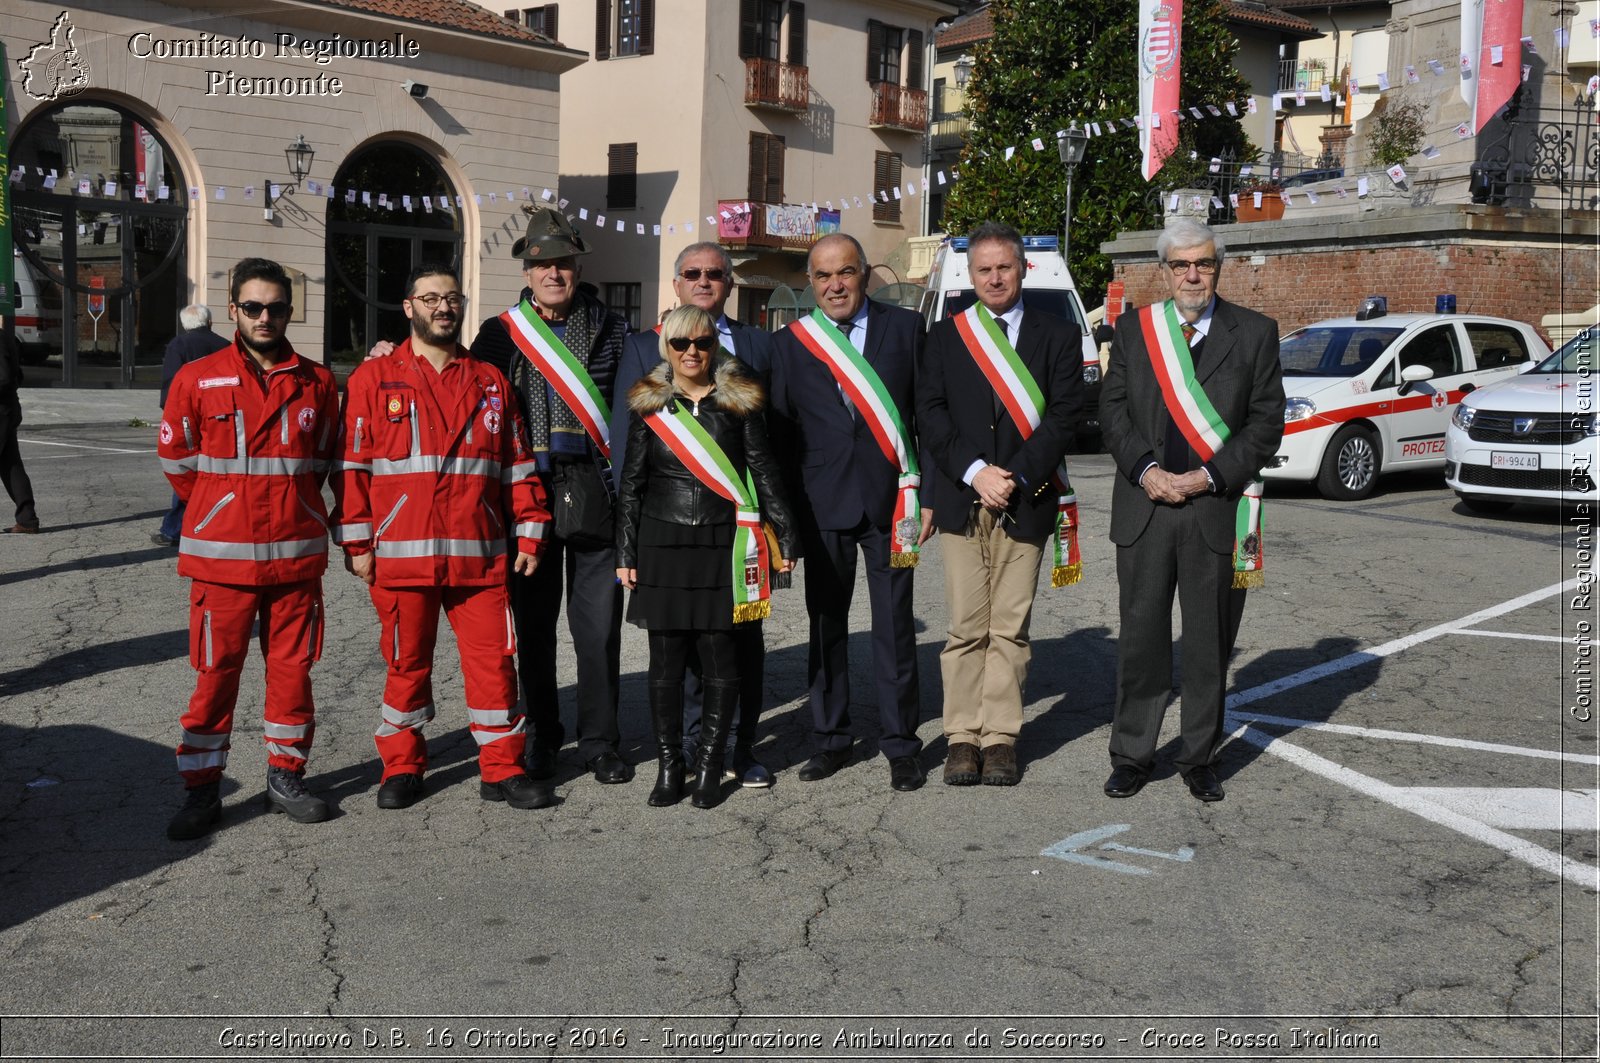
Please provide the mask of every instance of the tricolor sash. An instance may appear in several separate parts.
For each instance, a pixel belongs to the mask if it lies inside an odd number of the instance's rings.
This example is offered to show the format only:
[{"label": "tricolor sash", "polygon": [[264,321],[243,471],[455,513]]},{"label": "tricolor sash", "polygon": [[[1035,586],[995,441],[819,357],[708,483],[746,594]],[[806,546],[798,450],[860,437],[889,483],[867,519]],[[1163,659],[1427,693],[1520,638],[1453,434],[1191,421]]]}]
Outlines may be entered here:
[{"label": "tricolor sash", "polygon": [[763,619],[770,614],[769,555],[753,482],[748,476],[741,478],[720,446],[680,403],[674,403],[670,411],[664,409],[646,416],[644,422],[698,480],[709,489],[734,504],[736,511],[736,528],[731,558],[734,623]]},{"label": "tricolor sash", "polygon": [[[1045,399],[1037,382],[987,308],[978,303],[953,319],[962,341],[997,394],[1025,440],[1031,437],[1042,421]],[[1052,587],[1061,587],[1079,582],[1082,577],[1082,565],[1077,533],[1078,519],[1076,494],[1070,484],[1066,463],[1062,461],[1051,477],[1051,486],[1058,496],[1057,513],[1052,537],[1053,545]]]},{"label": "tricolor sash", "polygon": [[585,367],[540,317],[527,299],[500,315],[508,334],[518,349],[549,384],[577,418],[602,455],[610,459],[609,434],[610,409]]},{"label": "tricolor sash", "polygon": [[918,495],[921,483],[919,466],[901,416],[878,373],[831,320],[818,309],[788,326],[800,343],[826,366],[862,415],[885,458],[899,471],[890,560],[891,567],[913,567],[918,563],[921,513]]},{"label": "tricolor sash", "polygon": [[[1187,441],[1203,461],[1209,461],[1232,434],[1195,377],[1193,359],[1173,300],[1146,306],[1138,310],[1141,331],[1166,406]],[[1262,514],[1263,482],[1257,478],[1247,483],[1236,512],[1236,539],[1233,562],[1233,585],[1237,590],[1263,586]]]}]

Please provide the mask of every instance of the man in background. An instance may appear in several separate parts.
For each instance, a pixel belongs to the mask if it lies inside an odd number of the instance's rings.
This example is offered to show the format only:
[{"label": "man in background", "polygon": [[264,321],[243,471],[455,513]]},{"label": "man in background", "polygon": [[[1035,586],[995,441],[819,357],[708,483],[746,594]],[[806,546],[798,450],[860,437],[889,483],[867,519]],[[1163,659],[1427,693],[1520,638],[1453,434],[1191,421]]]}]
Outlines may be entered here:
[{"label": "man in background", "polygon": [[[212,316],[208,307],[202,304],[190,304],[178,313],[183,330],[169,342],[164,352],[159,402],[165,410],[170,387],[179,370],[185,365],[228,346],[228,341],[217,335],[211,328]],[[174,491],[171,505],[157,532],[151,535],[151,541],[157,545],[174,546],[179,540],[185,508],[185,502]]]}]

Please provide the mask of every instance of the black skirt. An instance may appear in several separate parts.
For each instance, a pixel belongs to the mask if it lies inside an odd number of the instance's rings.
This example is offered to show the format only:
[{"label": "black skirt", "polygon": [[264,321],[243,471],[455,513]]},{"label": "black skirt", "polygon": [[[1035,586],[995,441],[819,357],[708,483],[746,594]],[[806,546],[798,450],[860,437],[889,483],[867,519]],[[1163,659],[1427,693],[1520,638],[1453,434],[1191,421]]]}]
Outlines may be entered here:
[{"label": "black skirt", "polygon": [[638,543],[638,583],[629,600],[627,618],[632,623],[648,630],[675,630],[694,631],[729,630],[733,627],[732,548],[735,527],[732,521],[710,525],[685,525],[667,522],[646,515],[641,518]]}]

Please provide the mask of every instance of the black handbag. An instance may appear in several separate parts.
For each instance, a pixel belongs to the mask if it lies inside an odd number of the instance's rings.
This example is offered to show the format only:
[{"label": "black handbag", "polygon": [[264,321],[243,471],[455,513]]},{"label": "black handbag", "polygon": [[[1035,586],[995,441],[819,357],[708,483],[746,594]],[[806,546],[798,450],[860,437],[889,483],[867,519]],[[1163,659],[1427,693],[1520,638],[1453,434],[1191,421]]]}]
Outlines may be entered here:
[{"label": "black handbag", "polygon": [[555,536],[580,548],[608,547],[614,545],[614,501],[599,466],[589,461],[555,463],[551,471],[551,507]]}]

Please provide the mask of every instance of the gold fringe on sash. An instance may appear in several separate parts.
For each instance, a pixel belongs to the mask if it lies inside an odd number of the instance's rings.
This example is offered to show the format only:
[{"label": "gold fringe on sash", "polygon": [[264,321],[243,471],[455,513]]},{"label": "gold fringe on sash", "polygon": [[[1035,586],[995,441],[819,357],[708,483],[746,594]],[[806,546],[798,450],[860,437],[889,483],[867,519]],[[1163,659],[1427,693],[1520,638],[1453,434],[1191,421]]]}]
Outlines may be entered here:
[{"label": "gold fringe on sash", "polygon": [[1248,571],[1237,571],[1233,573],[1232,585],[1233,589],[1247,590],[1252,589],[1258,589],[1264,586],[1264,572],[1259,569]]},{"label": "gold fringe on sash", "polygon": [[1052,567],[1051,586],[1057,588],[1073,585],[1081,581],[1083,574],[1081,561],[1062,566],[1056,566]]},{"label": "gold fringe on sash", "polygon": [[920,553],[912,552],[891,553],[890,562],[890,568],[912,568],[917,566],[920,558]]},{"label": "gold fringe on sash", "polygon": [[758,601],[743,603],[736,605],[733,612],[733,620],[735,624],[766,619],[770,616],[771,604],[769,599],[763,599]]}]

